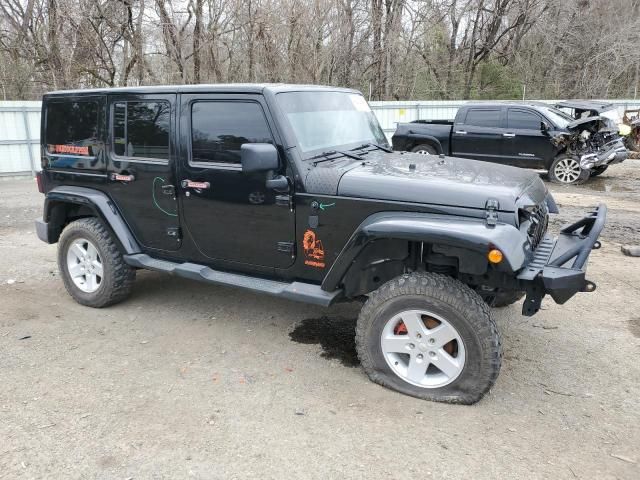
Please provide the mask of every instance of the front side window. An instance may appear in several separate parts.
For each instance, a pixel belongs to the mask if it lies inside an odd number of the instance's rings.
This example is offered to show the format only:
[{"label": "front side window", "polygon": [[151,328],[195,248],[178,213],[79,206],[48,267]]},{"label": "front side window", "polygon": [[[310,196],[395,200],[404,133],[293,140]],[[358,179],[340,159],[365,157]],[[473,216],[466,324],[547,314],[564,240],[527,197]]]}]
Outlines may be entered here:
[{"label": "front side window", "polygon": [[117,156],[169,160],[170,103],[162,101],[133,101],[131,102],[119,102],[114,104],[113,115],[113,144],[114,152]]},{"label": "front side window", "polygon": [[334,92],[309,91],[305,92],[290,92],[277,94],[277,99],[279,106],[284,113],[296,138],[298,146],[303,153],[311,155],[317,152],[330,149],[346,149],[359,146],[366,143],[387,144],[387,140],[374,114],[365,100],[361,95],[347,92]]},{"label": "front side window", "polygon": [[193,102],[191,114],[191,161],[197,162],[233,164],[241,164],[240,152],[242,143],[273,143],[272,137],[261,106],[254,102],[214,101]]},{"label": "front side window", "polygon": [[48,104],[46,110],[46,142],[49,153],[90,156],[95,155],[94,148],[99,142],[99,104],[95,101],[70,101],[66,102],[53,102]]},{"label": "front side window", "polygon": [[542,119],[537,115],[523,110],[509,109],[507,119],[508,128],[513,129],[519,129],[540,130]]},{"label": "front side window", "polygon": [[498,109],[471,109],[467,112],[465,124],[471,126],[490,127],[495,128],[500,127],[500,115],[501,111]]}]

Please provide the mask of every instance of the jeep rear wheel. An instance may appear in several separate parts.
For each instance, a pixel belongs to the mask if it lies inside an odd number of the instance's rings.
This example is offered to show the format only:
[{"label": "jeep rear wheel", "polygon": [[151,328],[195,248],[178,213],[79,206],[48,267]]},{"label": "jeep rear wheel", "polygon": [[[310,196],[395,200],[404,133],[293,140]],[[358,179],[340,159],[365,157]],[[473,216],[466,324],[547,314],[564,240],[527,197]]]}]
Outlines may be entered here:
[{"label": "jeep rear wheel", "polygon": [[108,306],[124,300],[130,293],[135,277],[135,270],[125,263],[121,253],[111,234],[97,218],[86,218],[72,222],[66,226],[59,239],[58,252],[58,265],[66,290],[80,304],[97,308]]},{"label": "jeep rear wheel", "polygon": [[424,399],[452,403],[472,404],[481,399],[494,383],[499,373],[501,362],[501,344],[500,337],[489,307],[478,294],[462,283],[450,277],[432,273],[414,273],[401,276],[388,282],[372,293],[361,311],[356,328],[356,346],[363,368],[372,381],[405,394]]}]

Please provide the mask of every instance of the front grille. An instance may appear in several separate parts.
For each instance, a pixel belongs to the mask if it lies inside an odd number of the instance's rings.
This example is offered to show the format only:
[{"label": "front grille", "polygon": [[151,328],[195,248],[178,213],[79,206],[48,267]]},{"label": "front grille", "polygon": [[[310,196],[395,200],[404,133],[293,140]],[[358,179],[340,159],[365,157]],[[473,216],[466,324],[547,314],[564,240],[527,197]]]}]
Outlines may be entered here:
[{"label": "front grille", "polygon": [[545,202],[541,202],[530,214],[529,219],[531,223],[527,232],[529,236],[532,249],[536,249],[546,233],[548,225],[548,208]]}]

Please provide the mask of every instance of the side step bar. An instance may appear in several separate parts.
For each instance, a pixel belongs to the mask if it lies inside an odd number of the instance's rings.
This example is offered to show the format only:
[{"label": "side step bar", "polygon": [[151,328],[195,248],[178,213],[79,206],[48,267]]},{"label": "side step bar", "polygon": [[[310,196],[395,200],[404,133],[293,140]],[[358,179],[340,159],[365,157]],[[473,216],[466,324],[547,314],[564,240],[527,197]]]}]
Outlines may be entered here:
[{"label": "side step bar", "polygon": [[334,303],[342,294],[342,290],[337,290],[333,292],[327,292],[321,289],[319,285],[297,282],[288,283],[214,270],[207,266],[191,263],[177,263],[153,258],[146,254],[133,254],[124,256],[125,261],[129,266],[173,274],[182,277],[222,285],[237,287],[282,298],[324,306],[328,306]]}]

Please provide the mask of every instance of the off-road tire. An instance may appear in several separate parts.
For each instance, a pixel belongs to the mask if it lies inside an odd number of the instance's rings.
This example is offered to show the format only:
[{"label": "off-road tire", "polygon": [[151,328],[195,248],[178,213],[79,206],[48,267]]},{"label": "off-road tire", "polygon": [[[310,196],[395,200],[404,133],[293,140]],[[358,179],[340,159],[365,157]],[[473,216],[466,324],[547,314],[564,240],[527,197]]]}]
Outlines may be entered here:
[{"label": "off-road tire", "polygon": [[[122,301],[129,296],[135,279],[135,270],[124,262],[122,254],[111,233],[98,218],[84,218],[72,222],[65,227],[59,239],[58,246],[58,267],[67,292],[79,303],[86,306],[97,308],[107,307]],[[92,242],[100,254],[104,272],[99,288],[94,292],[90,293],[84,292],[77,287],[71,278],[67,268],[67,250],[72,245],[73,239],[84,238]]]},{"label": "off-road tire", "polygon": [[602,166],[593,168],[590,172],[590,177],[595,177],[600,175],[605,172],[608,168],[608,165],[607,165]]},{"label": "off-road tire", "polygon": [[[405,274],[389,281],[372,293],[360,312],[356,329],[356,346],[359,358],[366,373],[373,382],[402,393],[422,399],[449,403],[472,404],[480,400],[494,384],[500,371],[502,352],[500,335],[489,307],[477,293],[462,283],[448,276],[427,272]],[[381,335],[385,325],[394,314],[413,308],[429,310],[442,316],[456,329],[464,344],[466,358],[462,372],[450,383],[440,388],[424,388],[408,383],[392,371],[384,358],[381,345]]]},{"label": "off-road tire", "polygon": [[411,149],[411,152],[416,153],[428,152],[423,154],[437,155],[437,151],[433,146],[426,144],[420,144]]},{"label": "off-road tire", "polygon": [[525,292],[513,291],[505,291],[497,293],[491,307],[497,308],[501,308],[509,306],[519,301],[525,296]]},{"label": "off-road tire", "polygon": [[557,177],[555,171],[556,166],[563,160],[571,158],[576,159],[572,156],[567,154],[561,154],[556,157],[551,164],[548,171],[548,177],[551,182],[556,183],[562,185],[577,185],[585,183],[590,177],[590,170],[581,170],[579,176],[575,181],[571,182],[566,182]]}]

